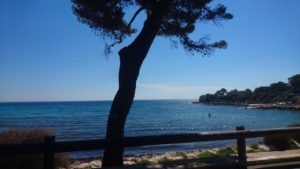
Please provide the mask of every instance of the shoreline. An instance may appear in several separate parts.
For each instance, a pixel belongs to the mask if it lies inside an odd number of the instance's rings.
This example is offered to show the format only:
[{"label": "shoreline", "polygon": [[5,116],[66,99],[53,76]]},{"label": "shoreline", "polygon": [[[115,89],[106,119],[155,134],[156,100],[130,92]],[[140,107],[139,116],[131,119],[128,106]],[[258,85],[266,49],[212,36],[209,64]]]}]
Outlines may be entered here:
[{"label": "shoreline", "polygon": [[[164,162],[180,160],[189,160],[202,158],[217,157],[232,157],[237,156],[237,150],[236,146],[233,145],[223,148],[200,149],[196,150],[184,151],[172,151],[160,154],[153,153],[153,154],[136,155],[130,156],[131,155],[124,156],[124,165],[152,165],[159,164]],[[102,157],[92,157],[94,158],[74,159],[70,159],[71,163],[70,168],[73,169],[87,169],[101,167],[102,163]],[[261,143],[256,143],[248,144],[246,149],[248,153],[257,152],[267,152],[271,150],[268,146],[265,145]]]},{"label": "shoreline", "polygon": [[215,105],[220,105],[233,106],[237,106],[244,107],[250,109],[256,109],[273,110],[291,110],[300,111],[300,106],[299,104],[283,105],[269,104],[271,103],[261,104],[249,104],[235,103],[217,102],[191,102],[194,104],[198,104]]},{"label": "shoreline", "polygon": [[247,108],[248,106],[248,108],[263,109],[269,109],[284,110],[294,110],[299,111],[300,109],[300,105],[282,105],[266,104],[248,104]]}]

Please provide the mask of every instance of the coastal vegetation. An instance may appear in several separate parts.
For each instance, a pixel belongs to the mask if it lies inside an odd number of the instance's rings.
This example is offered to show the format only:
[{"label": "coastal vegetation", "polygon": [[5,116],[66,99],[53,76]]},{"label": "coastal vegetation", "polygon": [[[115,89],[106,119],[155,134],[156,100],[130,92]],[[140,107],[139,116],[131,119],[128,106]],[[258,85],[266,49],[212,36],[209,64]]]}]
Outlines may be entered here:
[{"label": "coastal vegetation", "polygon": [[[30,143],[34,143],[43,142],[45,136],[52,136],[53,134],[52,130],[46,129],[23,129],[19,130],[13,129],[15,130],[8,130],[0,133],[0,144],[15,144]],[[0,156],[0,163],[1,169],[39,169],[43,168],[43,155],[41,154],[20,154],[18,155],[12,155]],[[55,155],[55,168],[69,168],[70,164],[70,161],[67,155],[63,153],[60,153]]]},{"label": "coastal vegetation", "polygon": [[184,160],[187,160],[188,158],[188,156],[183,152],[181,152],[177,154]]},{"label": "coastal vegetation", "polygon": [[228,91],[224,88],[217,91],[213,94],[207,94],[199,96],[199,103],[222,104],[244,105],[255,104],[276,104],[280,105],[293,104],[300,104],[300,73],[289,78],[288,79],[288,83],[281,82],[273,83],[268,86],[257,87],[253,90],[247,89],[239,91],[240,90],[235,89]]}]

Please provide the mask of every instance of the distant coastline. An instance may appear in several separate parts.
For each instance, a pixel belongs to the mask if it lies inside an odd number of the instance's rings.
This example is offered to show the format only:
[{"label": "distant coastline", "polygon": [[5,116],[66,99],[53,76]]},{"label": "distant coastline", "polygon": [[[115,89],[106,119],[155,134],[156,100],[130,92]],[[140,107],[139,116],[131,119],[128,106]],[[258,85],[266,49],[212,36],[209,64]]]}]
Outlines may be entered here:
[{"label": "distant coastline", "polygon": [[244,90],[240,91],[236,89],[228,91],[224,88],[217,91],[213,94],[209,94],[201,95],[198,101],[192,103],[200,103],[216,105],[225,105],[242,106],[247,108],[264,109],[268,109],[291,110],[300,110],[300,73],[289,78],[288,79],[288,83],[281,82],[273,83],[268,86],[257,87],[253,91],[249,89]]},{"label": "distant coastline", "polygon": [[300,105],[293,104],[289,105],[285,105],[267,104],[251,104],[239,103],[235,103],[217,102],[210,102],[206,103],[200,102],[193,102],[193,104],[200,104],[215,105],[220,105],[237,106],[244,107],[250,109],[264,109],[269,110],[267,109],[284,110],[293,110],[300,111]]}]

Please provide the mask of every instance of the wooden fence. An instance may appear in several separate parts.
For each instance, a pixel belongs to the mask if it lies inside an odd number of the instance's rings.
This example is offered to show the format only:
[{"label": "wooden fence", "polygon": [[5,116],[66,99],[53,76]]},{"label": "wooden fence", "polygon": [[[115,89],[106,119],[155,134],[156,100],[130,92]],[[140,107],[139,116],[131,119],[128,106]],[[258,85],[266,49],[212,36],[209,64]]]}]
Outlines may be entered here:
[{"label": "wooden fence", "polygon": [[238,161],[239,168],[247,168],[246,164],[247,160],[246,153],[246,138],[253,138],[274,135],[300,134],[300,127],[283,128],[267,129],[249,130],[245,130],[244,126],[237,126],[236,131],[218,132],[202,133],[182,134],[162,135],[158,135],[135,137],[127,137],[120,139],[101,139],[89,140],[71,141],[55,142],[55,137],[53,136],[45,137],[45,141],[41,143],[15,144],[4,144],[0,145],[0,156],[7,155],[27,154],[40,153],[44,154],[44,169],[54,169],[54,157],[55,153],[78,151],[96,150],[100,150],[112,145],[118,145],[124,147],[135,147],[149,145],[171,144],[182,143],[198,142],[209,141],[237,139]]}]

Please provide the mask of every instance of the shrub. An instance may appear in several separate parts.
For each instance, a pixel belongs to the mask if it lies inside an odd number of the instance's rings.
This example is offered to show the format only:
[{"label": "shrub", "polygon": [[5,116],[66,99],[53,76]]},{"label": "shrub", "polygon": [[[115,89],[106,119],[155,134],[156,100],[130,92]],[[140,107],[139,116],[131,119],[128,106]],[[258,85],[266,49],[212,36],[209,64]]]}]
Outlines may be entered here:
[{"label": "shrub", "polygon": [[153,164],[151,161],[144,159],[141,160],[136,162],[136,164],[141,165],[149,165]]},{"label": "shrub", "polygon": [[253,143],[248,146],[254,150],[258,150],[259,148],[259,144],[257,143]]},{"label": "shrub", "polygon": [[188,158],[188,157],[185,153],[181,152],[178,154],[183,160],[187,160]]},{"label": "shrub", "polygon": [[236,154],[236,151],[231,147],[226,147],[228,148],[218,150],[216,153],[216,156],[228,156],[232,154]]},{"label": "shrub", "polygon": [[[49,136],[53,135],[52,131],[48,129],[23,129],[19,130],[11,130],[5,131],[0,133],[0,144],[15,144],[30,143],[34,143],[43,142],[45,136]],[[0,156],[0,163],[1,169],[39,169],[43,168],[43,155],[41,154],[17,154],[19,155],[14,155]],[[64,154],[60,153],[55,155],[55,168],[59,168],[60,167],[65,168],[69,168],[69,163],[70,165],[69,158]]]},{"label": "shrub", "polygon": [[211,152],[205,151],[206,152],[201,152],[197,155],[199,159],[200,158],[205,158],[216,157],[217,155],[216,154]]}]

